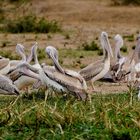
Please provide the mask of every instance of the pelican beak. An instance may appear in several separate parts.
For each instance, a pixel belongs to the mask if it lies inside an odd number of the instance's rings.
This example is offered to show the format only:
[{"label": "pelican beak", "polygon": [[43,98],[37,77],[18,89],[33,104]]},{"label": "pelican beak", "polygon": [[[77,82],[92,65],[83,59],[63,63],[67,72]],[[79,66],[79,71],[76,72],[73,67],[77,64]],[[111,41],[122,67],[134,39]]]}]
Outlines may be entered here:
[{"label": "pelican beak", "polygon": [[60,65],[58,61],[59,60],[56,60],[55,56],[54,58],[54,53],[50,52],[49,55],[52,59],[56,68],[62,73],[65,74],[64,70],[63,69]]}]

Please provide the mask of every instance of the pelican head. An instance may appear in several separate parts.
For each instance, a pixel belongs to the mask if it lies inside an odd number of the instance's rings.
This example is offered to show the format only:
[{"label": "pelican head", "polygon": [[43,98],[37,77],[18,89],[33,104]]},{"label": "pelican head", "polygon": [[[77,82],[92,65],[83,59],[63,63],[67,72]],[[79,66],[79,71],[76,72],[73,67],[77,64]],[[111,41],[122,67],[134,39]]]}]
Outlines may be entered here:
[{"label": "pelican head", "polygon": [[40,63],[38,61],[37,55],[38,43],[37,42],[32,46],[31,53],[33,58],[35,62],[35,64],[36,64]]},{"label": "pelican head", "polygon": [[27,57],[27,62],[30,63],[34,57],[35,60],[36,59],[36,55],[35,55],[37,48],[36,48],[38,44],[37,43],[36,41],[35,44],[32,46],[30,55]]},{"label": "pelican head", "polygon": [[25,51],[24,50],[24,46],[20,44],[17,44],[16,47],[16,52],[21,56],[24,61],[26,61]]},{"label": "pelican head", "polygon": [[117,47],[121,48],[123,45],[123,39],[121,35],[117,34],[114,38],[115,42],[117,46]]},{"label": "pelican head", "polygon": [[26,53],[24,51],[24,46],[20,44],[17,44],[16,47],[16,51],[18,54],[22,53]]},{"label": "pelican head", "polygon": [[60,65],[58,61],[58,52],[53,46],[50,46],[46,47],[46,52],[51,59],[52,59],[56,69],[62,73],[64,74],[65,73],[63,69]]},{"label": "pelican head", "polygon": [[56,60],[58,61],[58,51],[56,50],[57,49],[52,46],[48,46],[47,48],[46,46],[46,52],[51,59],[51,55],[53,55]]},{"label": "pelican head", "polygon": [[114,57],[113,56],[113,54],[110,43],[108,39],[108,34],[106,32],[102,32],[101,35],[101,44],[104,49],[108,52],[109,52],[110,56]]}]

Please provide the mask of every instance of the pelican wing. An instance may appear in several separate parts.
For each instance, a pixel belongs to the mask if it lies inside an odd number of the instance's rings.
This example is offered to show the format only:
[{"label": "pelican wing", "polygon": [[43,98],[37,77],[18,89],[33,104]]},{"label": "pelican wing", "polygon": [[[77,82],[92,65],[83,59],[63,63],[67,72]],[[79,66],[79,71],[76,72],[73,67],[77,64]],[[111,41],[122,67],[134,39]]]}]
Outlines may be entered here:
[{"label": "pelican wing", "polygon": [[104,61],[102,60],[98,61],[96,63],[92,63],[86,67],[79,71],[80,75],[84,76],[83,77],[86,81],[90,80],[102,71],[104,67]]},{"label": "pelican wing", "polygon": [[5,94],[19,94],[18,89],[14,86],[16,85],[13,85],[11,80],[7,77],[2,75],[0,75],[0,93]]},{"label": "pelican wing", "polygon": [[68,91],[74,95],[78,96],[76,97],[83,99],[81,100],[85,100],[87,98],[87,94],[82,85],[78,79],[67,75],[65,74],[63,74],[57,71],[52,71],[54,72],[47,71],[46,75],[51,79],[54,81],[55,81],[59,84],[66,88]]},{"label": "pelican wing", "polygon": [[3,58],[4,59],[0,59],[0,70],[7,66],[9,63],[9,59]]},{"label": "pelican wing", "polygon": [[23,75],[19,70],[15,70],[13,71],[9,73],[8,72],[8,77],[13,81],[15,81],[20,77]]},{"label": "pelican wing", "polygon": [[54,66],[43,66],[43,69],[45,73],[49,72],[49,71],[53,72],[57,71],[56,70]]}]

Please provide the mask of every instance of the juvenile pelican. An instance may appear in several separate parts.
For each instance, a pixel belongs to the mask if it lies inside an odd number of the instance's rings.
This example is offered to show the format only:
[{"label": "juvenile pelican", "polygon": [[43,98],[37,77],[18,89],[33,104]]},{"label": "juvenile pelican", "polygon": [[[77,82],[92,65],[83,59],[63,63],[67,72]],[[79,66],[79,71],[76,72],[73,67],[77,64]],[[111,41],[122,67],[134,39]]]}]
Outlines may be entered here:
[{"label": "juvenile pelican", "polygon": [[9,78],[3,75],[0,75],[0,94],[11,95],[19,95],[19,92],[17,88]]},{"label": "juvenile pelican", "polygon": [[83,77],[77,72],[72,70],[64,69],[60,66],[58,59],[58,52],[53,46],[50,46],[46,47],[46,52],[51,59],[52,59],[56,70],[57,70],[63,74],[65,74],[72,77],[76,78],[82,83],[84,88],[85,88],[86,91],[87,87],[87,86],[85,81]]},{"label": "juvenile pelican", "polygon": [[[134,82],[136,79],[139,83],[140,81],[140,34],[137,38],[137,42],[136,47],[132,56],[131,61],[131,63],[136,55],[137,57],[137,61],[135,61],[136,65],[135,63],[133,67],[131,67],[131,72],[135,73],[134,78]],[[137,56],[136,54],[137,52]],[[136,62],[137,62],[137,63],[136,64]]]},{"label": "juvenile pelican", "polygon": [[114,80],[114,81],[122,79],[121,78],[121,74],[123,77],[122,73],[123,75],[125,71],[124,72],[123,67],[127,60],[127,58],[121,55],[120,50],[120,49],[123,45],[123,37],[122,39],[121,35],[117,34],[114,38],[115,44],[115,64],[111,66],[111,71],[113,72],[112,76]]},{"label": "juvenile pelican", "polygon": [[[15,68],[13,68],[11,73],[9,74],[10,78],[14,81],[14,83],[18,88],[19,89],[23,89],[30,86],[31,85],[33,85],[37,80],[28,76],[27,76],[22,73],[26,73],[26,69],[23,68],[19,69],[21,70],[17,69],[16,68],[14,65]],[[22,60],[17,63],[16,65],[22,64],[22,63],[26,62],[26,58],[22,45],[17,44],[19,45],[17,45],[17,50],[19,54],[20,55],[22,56]],[[35,50],[33,49],[36,47],[37,43],[34,43],[36,44],[32,47],[31,52],[31,54],[32,54],[33,54]],[[33,55],[31,55],[30,58],[30,61],[27,62],[29,62],[33,59],[31,59],[33,56]]]},{"label": "juvenile pelican", "polygon": [[90,81],[93,89],[94,90],[93,82],[95,82],[95,81],[100,79],[104,77],[105,74],[109,71],[110,67],[110,56],[114,57],[113,56],[112,50],[108,39],[108,34],[106,32],[102,32],[101,35],[101,44],[103,49],[104,57],[103,59],[98,61],[94,63],[92,63],[86,67],[79,71],[80,75],[84,76],[83,77],[86,81]]}]

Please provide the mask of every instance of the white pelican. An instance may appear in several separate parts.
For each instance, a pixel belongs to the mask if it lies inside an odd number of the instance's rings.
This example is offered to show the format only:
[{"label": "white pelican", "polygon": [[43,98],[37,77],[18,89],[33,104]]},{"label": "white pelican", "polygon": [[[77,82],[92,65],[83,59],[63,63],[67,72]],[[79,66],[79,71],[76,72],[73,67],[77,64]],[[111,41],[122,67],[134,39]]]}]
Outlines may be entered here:
[{"label": "white pelican", "polygon": [[[130,72],[135,74],[134,77],[134,81],[140,82],[140,34],[137,38],[137,42],[136,47],[133,54],[130,62],[134,62],[134,63],[131,67]],[[134,60],[134,57],[137,57],[137,61]],[[137,52],[137,56],[136,54]]]},{"label": "white pelican", "polygon": [[112,50],[108,39],[108,34],[106,32],[102,32],[101,35],[101,39],[100,37],[102,47],[103,49],[104,57],[103,59],[98,61],[94,63],[92,63],[86,67],[79,71],[80,75],[84,76],[83,77],[86,81],[90,81],[91,85],[94,91],[93,81],[94,83],[95,81],[100,79],[104,77],[106,75],[110,68],[110,56],[114,57],[113,56]]},{"label": "white pelican", "polygon": [[0,75],[0,94],[11,95],[19,95],[19,90],[17,88],[9,78],[3,75]]},{"label": "white pelican", "polygon": [[82,83],[84,88],[86,89],[84,90],[87,90],[87,86],[85,81],[83,77],[77,72],[72,70],[64,69],[61,67],[58,61],[58,52],[53,46],[50,46],[46,47],[46,52],[51,59],[52,59],[56,70],[57,70],[63,74],[65,74],[72,77],[76,78]]},{"label": "white pelican", "polygon": [[122,56],[120,52],[120,48],[122,47],[124,43],[123,42],[123,37],[122,39],[121,35],[117,34],[114,38],[115,44],[115,65],[114,63],[111,67],[112,75],[114,81],[119,80],[121,80],[123,75],[124,73],[125,75],[125,71],[123,69],[124,64],[126,63],[128,59],[127,58],[127,57]]},{"label": "white pelican", "polygon": [[[26,69],[23,68],[19,70],[14,66],[14,68],[13,68],[11,73],[9,75],[11,79],[12,79],[14,83],[18,88],[19,89],[23,89],[30,86],[31,85],[32,85],[36,82],[38,81],[34,78],[32,78],[23,74],[25,71],[26,73]],[[22,63],[26,62],[26,57],[24,51],[21,49],[23,49],[22,45],[17,44],[19,45],[17,45],[17,50],[19,54],[20,55],[22,56],[22,60],[17,63],[16,65],[22,64]],[[37,43],[35,43],[35,46],[34,44],[31,50],[31,52],[30,60],[28,61],[29,63],[32,59],[31,58],[35,56],[33,56],[35,50],[33,49],[36,47]],[[36,62],[35,63],[36,65]]]}]

